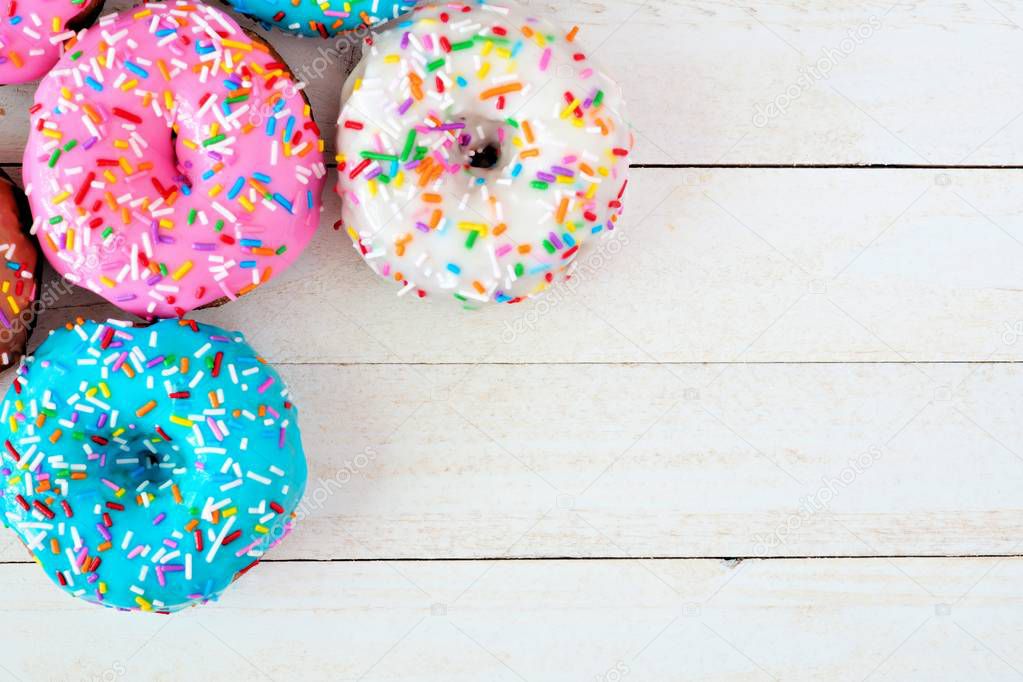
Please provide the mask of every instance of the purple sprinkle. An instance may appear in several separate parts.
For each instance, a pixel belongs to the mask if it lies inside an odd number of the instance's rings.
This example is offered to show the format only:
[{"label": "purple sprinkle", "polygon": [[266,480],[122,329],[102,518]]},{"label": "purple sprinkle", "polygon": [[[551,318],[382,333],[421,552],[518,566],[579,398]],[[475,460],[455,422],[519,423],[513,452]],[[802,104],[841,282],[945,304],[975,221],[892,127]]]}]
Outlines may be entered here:
[{"label": "purple sprinkle", "polygon": [[547,173],[539,172],[537,174],[537,178],[543,181],[551,183],[556,181],[556,176]]},{"label": "purple sprinkle", "polygon": [[412,105],[413,99],[410,97],[399,106],[398,111],[398,115],[404,115]]}]

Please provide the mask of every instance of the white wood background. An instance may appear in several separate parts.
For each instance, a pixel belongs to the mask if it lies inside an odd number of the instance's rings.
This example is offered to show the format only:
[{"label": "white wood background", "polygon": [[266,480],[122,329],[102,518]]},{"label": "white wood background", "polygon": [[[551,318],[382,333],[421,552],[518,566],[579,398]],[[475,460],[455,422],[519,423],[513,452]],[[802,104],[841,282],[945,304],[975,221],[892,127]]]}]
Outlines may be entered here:
[{"label": "white wood background", "polygon": [[[320,232],[297,266],[254,294],[197,318],[241,330],[287,377],[299,406],[312,475],[300,530],[217,604],[169,617],[113,613],[69,599],[51,586],[8,533],[0,539],[0,674],[15,679],[224,679],[626,681],[705,679],[1010,679],[1023,676],[1023,180],[1023,5],[1009,0],[735,0],[534,0],[531,5],[583,30],[580,41],[624,84],[639,142],[622,240],[578,285],[541,301],[475,313],[393,297],[394,288],[374,277],[331,225],[340,207],[331,194]],[[17,177],[32,86],[0,88],[0,162]],[[308,87],[317,118],[331,139],[340,85],[359,52],[345,48]],[[78,290],[44,315],[33,342],[75,315],[103,317],[115,310]],[[271,34],[270,39],[298,73],[312,74],[325,43]],[[806,74],[824,58],[827,78]]]}]

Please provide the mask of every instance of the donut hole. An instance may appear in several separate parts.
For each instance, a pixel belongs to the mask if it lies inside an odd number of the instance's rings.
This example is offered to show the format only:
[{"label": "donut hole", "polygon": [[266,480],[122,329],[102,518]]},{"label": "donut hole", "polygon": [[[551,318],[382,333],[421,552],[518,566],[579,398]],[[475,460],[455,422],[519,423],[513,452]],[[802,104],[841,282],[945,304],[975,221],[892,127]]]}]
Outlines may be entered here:
[{"label": "donut hole", "polygon": [[493,143],[488,143],[483,148],[472,150],[468,154],[470,167],[481,169],[490,169],[497,165],[500,157],[500,147]]},{"label": "donut hole", "polygon": [[464,165],[470,172],[477,171],[491,171],[500,167],[503,153],[501,137],[498,133],[501,123],[496,121],[471,119],[462,117],[462,121],[465,125],[458,137],[458,148]]},{"label": "donut hole", "polygon": [[153,443],[152,439],[147,446],[140,437],[129,444],[130,449],[113,454],[113,478],[126,490],[135,491],[148,482],[145,488],[153,491],[176,478],[175,470],[179,470],[183,465],[181,453],[167,443]]}]

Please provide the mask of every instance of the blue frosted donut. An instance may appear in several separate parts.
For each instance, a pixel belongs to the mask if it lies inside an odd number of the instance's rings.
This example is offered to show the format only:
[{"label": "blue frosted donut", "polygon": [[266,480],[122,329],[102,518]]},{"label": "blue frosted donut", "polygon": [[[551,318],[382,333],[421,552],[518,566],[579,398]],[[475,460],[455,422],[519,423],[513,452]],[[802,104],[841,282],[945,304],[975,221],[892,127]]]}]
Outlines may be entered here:
[{"label": "blue frosted donut", "polygon": [[50,578],[70,594],[112,608],[171,612],[218,597],[232,581],[254,565],[288,530],[305,486],[306,466],[294,405],[280,376],[244,340],[241,334],[190,321],[166,320],[142,329],[123,322],[83,322],[54,332],[34,355],[25,359],[0,408],[4,445],[0,467],[3,522],[14,530]]},{"label": "blue frosted donut", "polygon": [[290,0],[228,0],[237,11],[250,16],[269,26],[274,26],[291,33],[302,35],[327,37],[342,32],[391,20],[414,7],[416,0],[299,0],[296,4]]}]

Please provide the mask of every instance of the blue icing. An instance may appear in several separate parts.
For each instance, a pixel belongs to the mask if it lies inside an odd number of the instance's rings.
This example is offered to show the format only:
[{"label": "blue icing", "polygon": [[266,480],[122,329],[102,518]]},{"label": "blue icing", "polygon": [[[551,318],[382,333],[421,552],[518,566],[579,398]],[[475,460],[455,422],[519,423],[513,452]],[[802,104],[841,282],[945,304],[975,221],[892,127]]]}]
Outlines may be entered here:
[{"label": "blue icing", "polygon": [[34,355],[25,359],[0,408],[2,446],[0,502],[4,524],[14,530],[51,578],[72,595],[113,608],[175,611],[219,596],[228,585],[286,533],[305,486],[307,471],[295,409],[281,377],[238,334],[207,325],[166,320],[142,329],[121,322],[87,323],[54,332]]},{"label": "blue icing", "polygon": [[389,21],[412,9],[416,0],[326,0],[322,2],[315,0],[300,0],[296,6],[289,0],[228,0],[235,10],[258,19],[265,27],[277,27],[288,32],[309,36],[321,36],[320,27],[329,36],[366,25],[363,15],[369,18],[369,25]]}]

